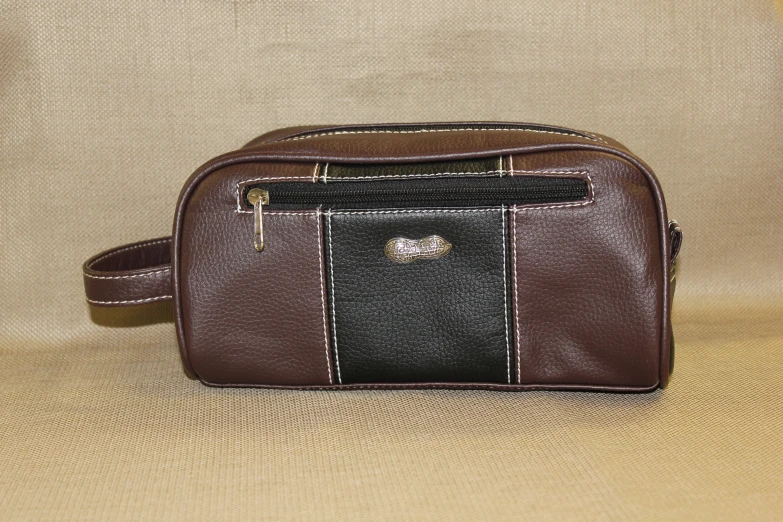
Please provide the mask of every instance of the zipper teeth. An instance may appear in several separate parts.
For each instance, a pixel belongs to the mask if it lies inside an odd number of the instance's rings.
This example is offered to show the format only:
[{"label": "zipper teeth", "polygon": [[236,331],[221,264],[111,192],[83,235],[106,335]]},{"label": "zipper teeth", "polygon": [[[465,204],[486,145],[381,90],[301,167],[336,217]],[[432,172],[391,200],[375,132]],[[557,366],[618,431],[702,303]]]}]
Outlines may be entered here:
[{"label": "zipper teeth", "polygon": [[366,191],[339,191],[318,194],[312,193],[305,194],[292,191],[280,191],[270,194],[270,204],[323,203],[334,203],[404,201],[458,201],[466,198],[503,200],[515,197],[553,198],[566,197],[579,197],[585,195],[585,187],[525,187],[516,188],[502,187],[467,187],[448,189],[429,188],[409,189],[394,189]]},{"label": "zipper teeth", "polygon": [[330,135],[349,134],[382,133],[415,133],[461,131],[522,131],[555,134],[577,137],[602,142],[601,138],[585,133],[568,129],[532,124],[514,126],[492,125],[488,124],[484,125],[455,125],[451,126],[445,125],[419,126],[414,125],[382,126],[366,128],[352,127],[346,127],[328,131],[313,130],[282,138],[276,141],[290,141]]}]

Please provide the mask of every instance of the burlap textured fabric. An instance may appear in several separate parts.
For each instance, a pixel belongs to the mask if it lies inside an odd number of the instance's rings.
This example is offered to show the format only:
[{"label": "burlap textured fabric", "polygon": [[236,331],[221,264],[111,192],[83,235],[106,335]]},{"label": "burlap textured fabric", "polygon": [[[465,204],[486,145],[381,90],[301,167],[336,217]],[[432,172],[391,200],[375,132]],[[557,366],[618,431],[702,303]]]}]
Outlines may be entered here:
[{"label": "burlap textured fabric", "polygon": [[[0,13],[0,520],[33,520],[576,519],[783,519],[783,58],[783,24],[780,6],[765,0],[497,2],[307,2],[1,1]],[[339,393],[209,389],[187,379],[180,370],[170,313],[164,304],[139,310],[90,310],[84,300],[79,264],[92,253],[119,243],[168,234],[180,185],[197,165],[269,129],[293,124],[457,119],[535,121],[598,131],[619,139],[652,165],[663,185],[671,214],[686,232],[675,306],[677,360],[670,388],[648,395],[416,391]]]}]

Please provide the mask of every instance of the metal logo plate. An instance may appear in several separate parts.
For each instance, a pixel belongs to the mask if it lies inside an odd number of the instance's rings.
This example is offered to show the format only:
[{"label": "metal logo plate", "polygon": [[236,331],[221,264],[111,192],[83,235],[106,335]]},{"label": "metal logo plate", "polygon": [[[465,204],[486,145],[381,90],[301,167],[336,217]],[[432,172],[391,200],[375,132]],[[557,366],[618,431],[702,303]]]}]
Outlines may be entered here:
[{"label": "metal logo plate", "polygon": [[384,251],[386,256],[392,261],[398,263],[408,263],[419,260],[429,260],[441,258],[448,254],[452,248],[452,244],[447,241],[443,238],[437,235],[432,235],[418,240],[401,237],[391,239],[386,243]]}]

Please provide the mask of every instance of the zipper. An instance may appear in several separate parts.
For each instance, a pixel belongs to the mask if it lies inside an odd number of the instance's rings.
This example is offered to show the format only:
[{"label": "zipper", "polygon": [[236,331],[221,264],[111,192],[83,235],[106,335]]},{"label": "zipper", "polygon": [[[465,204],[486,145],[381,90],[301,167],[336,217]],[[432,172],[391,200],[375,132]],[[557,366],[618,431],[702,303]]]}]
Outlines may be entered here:
[{"label": "zipper", "polygon": [[[537,187],[518,189],[499,187],[481,187],[483,188],[437,189],[392,189],[368,191],[354,190],[341,190],[323,194],[303,193],[297,191],[285,190],[274,191],[274,202],[283,205],[325,205],[364,204],[371,203],[382,205],[393,202],[395,206],[419,203],[438,202],[450,203],[476,200],[498,202],[513,200],[524,200],[537,199],[543,196],[547,199],[556,199],[578,197],[583,193],[576,188],[551,189],[546,187]],[[272,199],[267,190],[267,202],[261,205],[269,205]],[[254,195],[252,199],[259,197]]]},{"label": "zipper", "polygon": [[257,252],[262,252],[265,246],[263,222],[263,206],[269,204],[270,200],[269,191],[258,188],[253,188],[247,192],[246,201],[251,204],[254,210],[254,246]]},{"label": "zipper", "polygon": [[297,140],[321,136],[343,134],[382,133],[409,133],[432,132],[463,131],[509,131],[513,130],[557,134],[578,137],[595,141],[604,141],[597,137],[588,133],[562,127],[547,125],[527,123],[512,124],[506,123],[445,123],[441,124],[392,124],[336,127],[328,130],[322,128],[303,132],[281,138],[275,141]]},{"label": "zipper", "polygon": [[508,176],[488,178],[460,178],[396,181],[353,182],[326,184],[309,184],[290,182],[256,184],[245,186],[243,192],[243,203],[246,208],[252,208],[254,216],[254,247],[260,253],[265,247],[264,228],[264,209],[296,209],[322,207],[330,209],[363,208],[371,209],[417,207],[480,207],[534,203],[552,203],[585,199],[588,194],[587,182],[580,178],[567,178],[524,176]]}]

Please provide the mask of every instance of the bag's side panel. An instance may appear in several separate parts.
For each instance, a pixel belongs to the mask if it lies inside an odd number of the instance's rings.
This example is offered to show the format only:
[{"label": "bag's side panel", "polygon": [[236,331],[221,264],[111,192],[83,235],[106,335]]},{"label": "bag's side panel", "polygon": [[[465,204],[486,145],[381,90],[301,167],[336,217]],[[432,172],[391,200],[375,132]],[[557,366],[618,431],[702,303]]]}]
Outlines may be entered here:
[{"label": "bag's side panel", "polygon": [[313,209],[291,212],[264,212],[264,226],[269,239],[263,252],[256,252],[253,242],[253,214],[237,210],[237,184],[248,180],[313,182],[316,165],[303,163],[258,163],[235,165],[219,170],[201,182],[189,200],[185,213],[181,238],[181,290],[186,345],[190,362],[199,378],[208,384],[327,385],[333,381],[327,314],[321,213]]},{"label": "bag's side panel", "polygon": [[562,383],[604,386],[655,386],[659,381],[664,269],[661,265],[660,233],[654,198],[646,177],[635,167],[620,158],[598,152],[560,153],[512,156],[508,162],[515,175],[528,175],[532,171],[546,171],[556,175],[560,172],[585,172],[590,181],[592,196],[587,204],[568,204],[545,206],[519,206],[510,210],[510,221],[516,367],[516,382],[529,385]]}]

